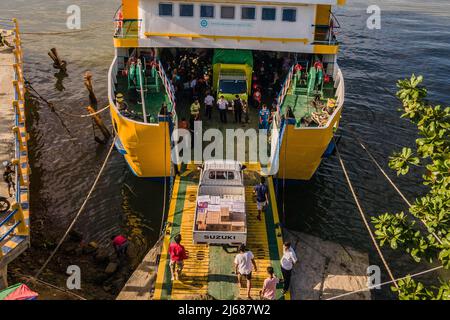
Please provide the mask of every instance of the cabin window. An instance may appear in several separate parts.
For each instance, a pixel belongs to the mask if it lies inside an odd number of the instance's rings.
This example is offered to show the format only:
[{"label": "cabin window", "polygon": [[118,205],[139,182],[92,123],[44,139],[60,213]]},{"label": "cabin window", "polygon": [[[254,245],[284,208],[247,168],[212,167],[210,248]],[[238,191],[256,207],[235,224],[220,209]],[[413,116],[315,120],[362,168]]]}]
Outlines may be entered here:
[{"label": "cabin window", "polygon": [[272,21],[276,20],[276,8],[262,8],[262,20],[271,21]]},{"label": "cabin window", "polygon": [[180,4],[179,9],[179,15],[182,17],[193,17],[194,15],[194,5],[192,4]]},{"label": "cabin window", "polygon": [[241,19],[244,20],[254,20],[256,17],[256,8],[254,7],[242,7],[241,10]]},{"label": "cabin window", "polygon": [[283,10],[282,17],[282,21],[295,22],[296,20],[296,9],[288,8],[284,9]]},{"label": "cabin window", "polygon": [[201,5],[200,8],[200,17],[203,18],[214,18],[214,6],[212,5]]},{"label": "cabin window", "polygon": [[159,15],[162,16],[173,16],[173,4],[169,3],[160,3],[159,6]]},{"label": "cabin window", "polygon": [[233,6],[221,6],[221,18],[224,19],[234,19],[235,17],[235,7]]}]

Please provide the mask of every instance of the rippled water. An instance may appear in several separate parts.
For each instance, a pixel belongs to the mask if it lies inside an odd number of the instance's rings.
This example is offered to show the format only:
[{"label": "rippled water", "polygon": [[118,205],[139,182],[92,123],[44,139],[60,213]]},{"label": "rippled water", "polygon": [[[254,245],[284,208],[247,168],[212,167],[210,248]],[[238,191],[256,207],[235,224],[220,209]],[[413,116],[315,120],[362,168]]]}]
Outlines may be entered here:
[{"label": "rippled water", "polygon": [[[339,63],[345,76],[346,100],[341,126],[343,137],[339,146],[356,191],[368,216],[389,211],[406,209],[404,203],[374,167],[346,129],[352,128],[368,146],[382,166],[387,168],[387,156],[404,145],[413,145],[416,131],[409,123],[399,118],[398,103],[391,93],[395,92],[396,80],[414,73],[424,75],[431,99],[439,103],[450,102],[450,4],[447,0],[419,1],[370,1],[382,8],[382,30],[370,30],[366,28],[366,1],[357,0],[338,10],[336,15],[342,26],[338,36],[342,43]],[[1,0],[0,5],[0,17],[18,17],[22,27],[25,52],[25,75],[42,95],[55,103],[56,108],[77,114],[84,114],[88,99],[83,83],[83,73],[89,69],[94,75],[94,87],[101,107],[107,103],[107,71],[113,55],[111,19],[120,1],[76,0],[45,1],[41,0]],[[107,152],[107,146],[100,146],[94,142],[90,120],[61,116],[70,130],[70,134],[64,129],[56,116],[45,106],[35,105],[31,111],[32,210],[35,215],[48,217],[54,229],[62,233],[81,204]],[[133,177],[121,156],[114,153],[101,180],[77,226],[87,239],[106,243],[110,234],[120,230],[130,235],[143,254],[156,239],[160,226],[163,197],[163,184]],[[348,189],[336,158],[325,160],[312,181],[288,185],[284,196],[286,224],[289,228],[306,232],[370,252],[371,263],[382,265],[374,250]],[[80,5],[82,12],[82,27],[84,32],[65,35],[38,35],[29,33],[65,30],[66,10],[70,4]],[[395,276],[424,269],[403,255],[384,249]],[[62,80],[63,90],[55,77],[47,51],[56,46],[64,59],[68,61],[68,77]],[[402,190],[410,200],[424,190],[415,176],[394,178]],[[389,293],[384,290],[380,297],[389,297]]]}]

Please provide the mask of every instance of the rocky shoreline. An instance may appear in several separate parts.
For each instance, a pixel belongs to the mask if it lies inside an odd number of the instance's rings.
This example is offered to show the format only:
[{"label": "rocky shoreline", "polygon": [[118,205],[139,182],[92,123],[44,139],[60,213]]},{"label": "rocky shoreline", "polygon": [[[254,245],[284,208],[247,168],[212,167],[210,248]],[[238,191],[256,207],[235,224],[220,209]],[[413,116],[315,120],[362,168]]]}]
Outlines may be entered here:
[{"label": "rocky shoreline", "polygon": [[[119,263],[112,247],[99,247],[96,242],[84,243],[82,235],[76,232],[71,232],[45,270],[41,274],[40,279],[48,283],[66,290],[66,283],[69,276],[66,272],[69,265],[79,265],[81,272],[81,289],[70,291],[86,299],[103,300],[114,300],[134,270],[132,263],[134,250],[131,242],[126,261]],[[30,276],[34,275],[43,264],[60,239],[56,236],[42,230],[45,224],[32,225],[32,234],[31,247],[17,259],[9,265],[8,274],[9,285],[19,282],[24,282],[33,290],[40,294],[39,299],[77,299],[74,296],[38,282],[30,281]]]}]

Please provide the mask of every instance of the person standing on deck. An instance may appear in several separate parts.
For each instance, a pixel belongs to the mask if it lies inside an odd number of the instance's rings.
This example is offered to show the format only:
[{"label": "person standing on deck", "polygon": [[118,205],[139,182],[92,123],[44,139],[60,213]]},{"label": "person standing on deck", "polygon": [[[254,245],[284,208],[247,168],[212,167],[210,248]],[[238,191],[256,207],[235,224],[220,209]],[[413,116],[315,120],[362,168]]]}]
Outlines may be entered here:
[{"label": "person standing on deck", "polygon": [[270,112],[265,104],[263,104],[262,108],[259,112],[259,129],[265,129],[267,130],[269,126],[269,122]]},{"label": "person standing on deck", "polygon": [[255,108],[259,108],[261,104],[262,99],[261,95],[261,91],[259,87],[257,87],[254,92],[253,95],[253,107]]},{"label": "person standing on deck", "polygon": [[244,123],[247,124],[249,123],[249,112],[248,105],[246,101],[242,101],[242,109],[244,116]]},{"label": "person standing on deck", "polygon": [[223,123],[227,123],[227,118],[226,113],[229,102],[225,100],[223,94],[218,101],[217,104],[219,110],[220,116],[220,121]]},{"label": "person standing on deck", "polygon": [[287,293],[289,289],[292,270],[294,265],[296,264],[298,260],[295,252],[292,248],[290,242],[285,242],[283,246],[283,255],[281,259],[281,269],[283,276],[284,281],[283,290],[283,294]]},{"label": "person standing on deck", "polygon": [[200,113],[200,104],[198,99],[197,99],[193,102],[195,103],[192,103],[190,108],[191,116],[194,120],[198,120]]},{"label": "person standing on deck", "polygon": [[171,278],[172,281],[180,279],[182,271],[184,264],[184,260],[188,258],[184,247],[181,243],[181,234],[177,234],[174,238],[174,242],[171,243],[169,247],[170,262]]},{"label": "person standing on deck", "polygon": [[111,237],[112,242],[119,261],[122,261],[125,256],[127,252],[128,246],[128,241],[126,237],[122,235],[115,235]]},{"label": "person standing on deck", "polygon": [[246,280],[247,288],[247,297],[251,300],[251,294],[250,296],[251,288],[252,271],[252,266],[254,267],[254,271],[257,272],[257,266],[254,257],[253,253],[250,251],[246,251],[246,247],[243,243],[239,248],[239,252],[236,256],[234,261],[235,267],[235,273],[237,273],[239,286],[241,287],[241,279],[243,276]]},{"label": "person standing on deck", "polygon": [[209,90],[204,100],[205,106],[205,117],[207,117],[210,121],[212,116],[212,111],[214,102],[214,98],[211,94]]},{"label": "person standing on deck", "polygon": [[314,63],[314,67],[316,71],[317,75],[317,80],[316,84],[318,89],[319,89],[323,82],[323,63],[319,60],[318,60]]},{"label": "person standing on deck", "polygon": [[264,210],[265,212],[265,209],[269,201],[268,200],[268,189],[266,185],[265,184],[265,179],[266,178],[262,177],[260,179],[260,183],[254,187],[254,193],[256,196],[257,207],[258,213],[257,218],[260,222],[261,220],[261,215]]},{"label": "person standing on deck", "polygon": [[275,300],[276,296],[276,287],[279,282],[279,280],[275,275],[274,277],[274,272],[273,268],[269,266],[267,269],[268,278],[265,279],[263,284],[263,288],[260,294],[261,299],[270,300]]},{"label": "person standing on deck", "polygon": [[241,123],[242,121],[242,101],[239,96],[240,95],[235,95],[235,99],[233,101],[234,113],[235,119],[235,123]]}]

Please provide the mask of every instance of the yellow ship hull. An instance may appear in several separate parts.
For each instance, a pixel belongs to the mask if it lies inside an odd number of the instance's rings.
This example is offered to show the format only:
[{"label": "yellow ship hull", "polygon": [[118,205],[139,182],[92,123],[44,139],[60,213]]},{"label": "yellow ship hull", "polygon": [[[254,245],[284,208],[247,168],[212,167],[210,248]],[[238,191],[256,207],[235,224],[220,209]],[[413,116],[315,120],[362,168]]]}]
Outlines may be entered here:
[{"label": "yellow ship hull", "polygon": [[279,158],[279,166],[278,177],[294,180],[307,180],[311,179],[321,163],[323,156],[334,135],[334,132],[338,127],[342,109],[336,111],[336,113],[328,127],[318,128],[304,128],[300,129],[289,123],[283,136]]},{"label": "yellow ship hull", "polygon": [[154,124],[138,122],[127,118],[121,115],[115,106],[111,105],[110,109],[113,125],[117,135],[118,141],[116,145],[125,158],[130,168],[135,175],[139,177],[165,177],[170,175],[170,166],[171,162],[170,155],[170,140],[169,123],[164,121]]}]

